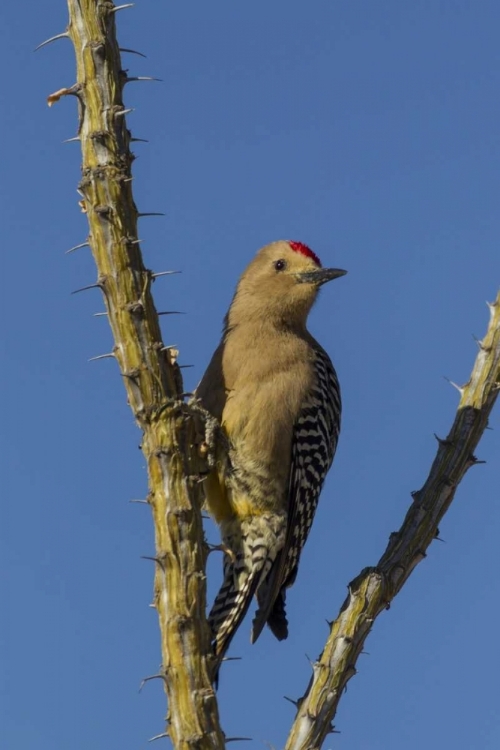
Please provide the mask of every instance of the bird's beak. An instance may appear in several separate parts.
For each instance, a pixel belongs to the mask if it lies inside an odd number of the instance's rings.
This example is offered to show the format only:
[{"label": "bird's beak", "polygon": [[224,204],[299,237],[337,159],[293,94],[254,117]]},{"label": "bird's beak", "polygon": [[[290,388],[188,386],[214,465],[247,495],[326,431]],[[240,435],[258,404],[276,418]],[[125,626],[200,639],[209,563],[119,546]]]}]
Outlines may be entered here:
[{"label": "bird's beak", "polygon": [[309,283],[319,286],[327,282],[345,275],[347,271],[341,269],[331,268],[318,268],[317,270],[307,271],[296,274],[297,281],[300,283]]}]

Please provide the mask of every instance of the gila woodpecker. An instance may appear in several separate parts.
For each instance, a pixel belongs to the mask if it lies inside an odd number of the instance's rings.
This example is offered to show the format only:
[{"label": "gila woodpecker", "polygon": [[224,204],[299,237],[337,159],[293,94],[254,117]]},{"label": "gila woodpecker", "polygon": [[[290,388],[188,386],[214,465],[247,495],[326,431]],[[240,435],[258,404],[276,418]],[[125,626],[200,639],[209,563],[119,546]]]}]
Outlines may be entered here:
[{"label": "gila woodpecker", "polygon": [[196,391],[196,396],[203,408],[219,421],[228,446],[227,455],[217,461],[204,482],[207,506],[220,528],[224,550],[223,583],[209,615],[217,669],[254,596],[258,603],[251,639],[254,643],[266,623],[280,641],[288,636],[288,626],[285,610],[286,589],[295,581],[301,552],[310,530],[323,482],[334,457],[340,427],[341,405],[339,385],[335,370],[327,354],[307,330],[306,322],[321,285],[346,273],[339,269],[322,268],[319,258],[304,243],[278,240],[261,249],[242,275],[224,322],[222,339]]}]

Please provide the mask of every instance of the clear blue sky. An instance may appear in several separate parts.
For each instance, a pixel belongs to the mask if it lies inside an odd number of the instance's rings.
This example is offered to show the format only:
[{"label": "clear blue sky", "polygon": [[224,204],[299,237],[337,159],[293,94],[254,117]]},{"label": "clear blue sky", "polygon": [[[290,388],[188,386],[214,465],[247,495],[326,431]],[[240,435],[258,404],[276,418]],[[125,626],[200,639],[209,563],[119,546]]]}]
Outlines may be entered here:
[{"label": "clear blue sky", "polygon": [[[231,651],[244,659],[224,666],[219,693],[222,721],[226,734],[253,737],[247,748],[282,747],[295,709],[281,697],[302,695],[311,671],[305,655],[317,657],[350,580],[365,566],[375,563],[425,477],[436,447],[433,434],[445,435],[453,417],[458,395],[442,378],[465,382],[487,322],[486,301],[495,297],[500,278],[499,221],[500,153],[500,4],[494,0],[285,2],[142,2],[118,15],[120,44],[147,53],[148,60],[125,54],[122,61],[132,74],[161,76],[163,83],[131,84],[125,93],[132,133],[151,142],[136,144],[135,197],[141,211],[165,211],[166,217],[141,220],[145,263],[154,270],[181,269],[183,274],[158,280],[154,288],[158,309],[181,309],[188,314],[163,320],[164,343],[179,345],[188,389],[195,386],[216,343],[237,276],[259,246],[277,238],[307,241],[327,265],[345,267],[350,274],[325,290],[311,317],[311,329],[333,357],[342,383],[345,413],[340,445],[289,602],[290,639],[280,645],[266,632],[255,647],[248,646],[250,622],[244,623]],[[153,568],[139,557],[154,550],[149,508],[127,502],[146,495],[146,476],[139,441],[115,362],[87,363],[87,358],[110,350],[111,338],[105,319],[91,317],[104,306],[96,290],[72,298],[69,292],[96,279],[88,248],[66,257],[64,251],[87,237],[87,222],[78,207],[79,144],[60,145],[76,131],[76,104],[69,99],[48,110],[45,96],[74,82],[74,56],[66,39],[34,54],[35,45],[66,27],[65,0],[45,3],[4,3],[0,12],[3,102],[0,115],[2,243],[1,427],[0,620],[0,747],[4,750],[137,750],[162,729],[165,703],[160,683],[151,683],[138,695],[141,678],[158,670],[160,655],[156,616],[151,608]],[[500,715],[498,710],[500,518],[499,410],[477,453],[489,462],[469,472],[440,531],[446,543],[436,542],[392,608],[378,620],[335,721],[342,734],[329,737],[324,748],[380,750],[490,750],[500,747]],[[210,565],[210,597],[219,583],[219,556]]]}]

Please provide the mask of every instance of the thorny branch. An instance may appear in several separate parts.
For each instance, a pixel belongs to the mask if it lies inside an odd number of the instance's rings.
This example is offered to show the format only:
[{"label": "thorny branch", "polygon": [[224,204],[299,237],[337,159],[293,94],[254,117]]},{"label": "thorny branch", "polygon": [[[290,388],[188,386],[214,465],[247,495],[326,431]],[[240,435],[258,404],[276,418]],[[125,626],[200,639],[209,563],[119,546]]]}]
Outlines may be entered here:
[{"label": "thorny branch", "polygon": [[479,351],[468,383],[459,389],[461,398],[453,425],[446,439],[438,439],[437,453],[424,486],[413,494],[413,502],[399,531],[391,534],[388,546],[376,566],[364,569],[349,585],[349,592],[337,618],[331,625],[330,634],[323,652],[313,666],[313,674],[305,695],[298,702],[297,714],[287,741],[286,750],[303,750],[320,747],[328,734],[333,731],[332,723],[341,697],[348,681],[356,672],[355,665],[375,620],[402,588],[416,566],[425,558],[427,548],[438,534],[438,525],[452,502],[456,489],[468,469],[479,462],[474,453],[485,429],[500,388],[500,292],[494,303],[490,305],[490,322],[484,339],[479,342]]},{"label": "thorny branch", "polygon": [[[137,234],[138,213],[132,197],[130,143],[135,140],[126,127],[122,90],[127,82],[153,79],[140,77],[129,78],[122,70],[115,29],[115,12],[131,5],[116,6],[106,0],[68,0],[70,23],[67,30],[41,44],[69,36],[75,46],[78,82],[69,88],[61,88],[47,99],[50,105],[69,95],[77,96],[79,107],[79,133],[75,140],[81,140],[83,159],[80,205],[89,219],[90,237],[67,252],[90,246],[99,274],[95,285],[102,290],[115,342],[113,352],[97,356],[117,359],[135,418],[143,432],[143,448],[147,461],[156,543],[155,605],[159,614],[164,668],[158,676],[165,684],[169,702],[168,730],[156,737],[170,737],[175,748],[205,750],[225,747],[209,675],[209,635],[205,618],[205,547],[200,512],[199,486],[190,480],[200,471],[191,412],[181,399],[182,381],[175,359],[176,353],[163,345],[156,311],[150,293],[155,277],[175,272],[152,273],[144,267]],[[325,648],[313,667],[313,674],[305,695],[297,702],[298,710],[286,746],[287,750],[319,748],[332,729],[332,721],[347,682],[356,673],[355,664],[374,622],[401,589],[418,563],[423,559],[466,471],[478,461],[473,454],[485,429],[500,386],[500,294],[490,308],[491,320],[468,383],[460,389],[461,398],[456,417],[447,439],[438,439],[438,451],[423,489],[413,494],[413,502],[399,531],[391,534],[388,546],[375,568],[366,568],[349,585],[349,594],[332,626]]]},{"label": "thorny branch", "polygon": [[83,156],[80,205],[89,221],[89,238],[70,250],[89,245],[97,267],[97,283],[83,288],[100,287],[115,343],[112,353],[94,358],[112,357],[117,361],[123,378],[130,406],[143,433],[142,448],[147,462],[149,489],[148,501],[152,509],[156,542],[154,603],[159,615],[163,664],[160,676],[165,685],[169,709],[167,732],[175,748],[186,750],[215,750],[224,747],[224,737],[220,727],[216,700],[210,680],[210,637],[205,615],[205,569],[206,549],[202,529],[199,475],[200,461],[196,447],[196,431],[192,413],[182,399],[182,381],[174,350],[163,345],[157,312],[152,299],[151,286],[155,278],[170,272],[153,273],[144,267],[137,232],[137,220],[140,216],[133,201],[131,167],[134,156],[130,151],[131,135],[127,129],[122,94],[125,84],[144,78],[129,78],[122,68],[115,27],[115,12],[130,5],[118,7],[105,0],[68,0],[70,20],[67,31],[52,39],[69,36],[76,50],[77,82],[69,88],[61,88],[47,99],[50,106],[68,94],[77,97],[79,108],[79,136]]}]

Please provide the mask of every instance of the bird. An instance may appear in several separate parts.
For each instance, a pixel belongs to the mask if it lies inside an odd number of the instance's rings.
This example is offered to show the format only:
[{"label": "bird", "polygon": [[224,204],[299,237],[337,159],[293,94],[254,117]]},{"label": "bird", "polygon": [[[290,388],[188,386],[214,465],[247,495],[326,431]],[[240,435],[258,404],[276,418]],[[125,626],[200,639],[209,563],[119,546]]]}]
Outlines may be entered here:
[{"label": "bird", "polygon": [[223,552],[223,581],[208,617],[212,635],[215,676],[232,639],[256,595],[258,607],[252,626],[251,643],[255,643],[266,623],[279,641],[287,638],[286,591],[295,581],[302,550],[310,531],[323,483],[334,458],[340,430],[341,398],[337,375],[329,356],[307,329],[307,318],[322,285],[347,273],[343,269],[323,267],[317,255],[303,242],[280,240],[261,248],[241,276],[223,324],[223,335],[195,392],[196,402],[219,424],[226,448],[218,452],[204,483],[206,507],[220,528]]}]

